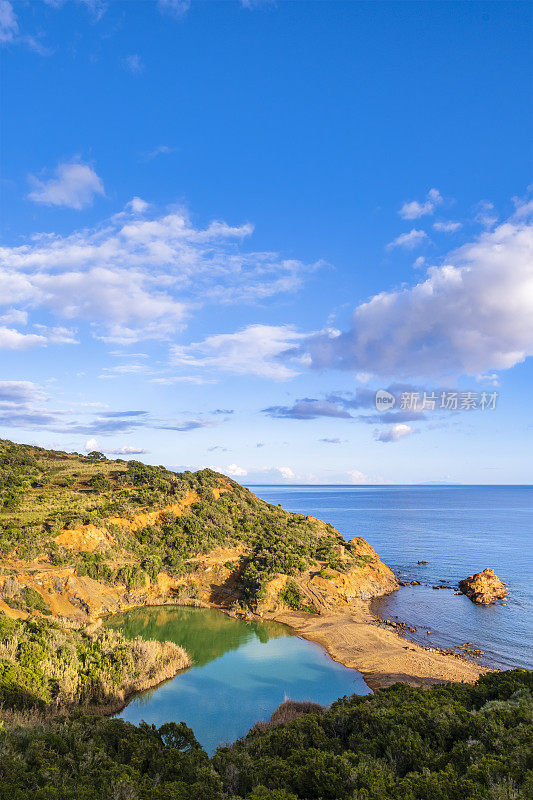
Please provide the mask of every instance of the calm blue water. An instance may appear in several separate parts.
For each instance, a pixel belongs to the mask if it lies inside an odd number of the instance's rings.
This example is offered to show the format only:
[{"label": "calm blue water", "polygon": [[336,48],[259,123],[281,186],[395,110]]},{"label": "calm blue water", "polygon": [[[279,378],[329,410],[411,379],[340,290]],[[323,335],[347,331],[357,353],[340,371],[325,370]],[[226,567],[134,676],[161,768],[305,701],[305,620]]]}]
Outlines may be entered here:
[{"label": "calm blue water", "polygon": [[291,634],[290,628],[271,622],[247,622],[229,618],[221,612],[209,609],[157,607],[135,609],[110,617],[105,624],[122,631],[129,639],[140,635],[148,639],[171,640],[184,647],[192,658],[193,666],[155,689],[134,697],[119,716],[135,724],[143,720],[159,726],[168,721],[185,721],[193,730],[198,740],[208,752],[213,752],[218,745],[233,741],[244,734],[259,720],[266,720],[285,699],[310,700],[326,705],[345,695],[370,693],[369,689],[360,673],[333,661],[320,646]]},{"label": "calm blue water", "polygon": [[[453,647],[470,641],[485,652],[483,663],[504,668],[533,666],[533,581],[532,543],[533,539],[533,487],[467,486],[397,486],[363,487],[329,486],[249,486],[258,496],[273,504],[280,503],[288,510],[314,516],[331,523],[348,539],[362,535],[402,580],[420,580],[423,586],[403,587],[388,597],[374,601],[373,608],[381,617],[394,618],[422,628],[412,638],[425,644],[431,641],[438,646]],[[455,596],[452,590],[433,590],[431,586],[442,582],[455,586],[460,579],[491,566],[510,591],[506,605],[477,606],[464,596]],[[418,560],[428,561],[428,565],[417,565]]]}]

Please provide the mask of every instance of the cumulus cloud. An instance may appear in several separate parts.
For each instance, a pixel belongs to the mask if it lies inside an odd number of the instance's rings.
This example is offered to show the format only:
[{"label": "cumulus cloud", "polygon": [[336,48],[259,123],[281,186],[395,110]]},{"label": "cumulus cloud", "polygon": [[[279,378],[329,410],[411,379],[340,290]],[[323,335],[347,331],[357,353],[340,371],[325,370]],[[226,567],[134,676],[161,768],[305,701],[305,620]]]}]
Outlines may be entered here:
[{"label": "cumulus cloud", "polygon": [[422,242],[428,239],[428,237],[425,231],[417,229],[411,229],[411,231],[402,234],[397,237],[386,246],[390,250],[399,247],[406,249],[413,249]]},{"label": "cumulus cloud", "polygon": [[398,441],[402,438],[413,433],[413,429],[408,424],[397,423],[386,429],[381,430],[376,437],[378,441],[386,443],[394,442]]},{"label": "cumulus cloud", "polygon": [[458,231],[462,228],[462,223],[457,221],[438,221],[433,224],[433,228],[438,232],[451,233]]},{"label": "cumulus cloud", "polygon": [[292,469],[288,467],[279,467],[275,468],[281,476],[283,480],[295,480],[296,476]]},{"label": "cumulus cloud", "polygon": [[21,350],[36,346],[41,346],[46,344],[46,337],[35,334],[25,334],[11,328],[0,326],[0,349],[17,350]]},{"label": "cumulus cloud", "polygon": [[76,162],[59,164],[55,171],[55,177],[45,180],[41,180],[35,176],[30,176],[29,180],[34,187],[27,197],[32,201],[46,205],[63,206],[79,210],[92,205],[95,195],[105,195],[103,181],[89,165]]},{"label": "cumulus cloud", "polygon": [[99,446],[98,442],[95,438],[91,438],[86,441],[84,448],[86,452],[97,451],[112,455],[137,455],[146,454],[150,451],[136,446],[124,446],[113,448],[103,448]]},{"label": "cumulus cloud", "polygon": [[297,333],[292,326],[273,326],[258,324],[251,325],[236,333],[228,334],[217,334],[207,337],[204,341],[185,346],[175,346],[171,348],[172,359],[175,364],[191,367],[212,368],[236,374],[255,375],[276,380],[285,380],[297,374],[296,370],[281,358],[287,357],[294,348],[295,344],[303,338],[303,334]]},{"label": "cumulus cloud", "polygon": [[[158,216],[151,213],[148,204],[137,196],[124,210],[95,228],[81,230],[67,236],[48,234],[35,235],[30,242],[21,246],[0,248],[0,306],[24,310],[40,307],[63,319],[85,319],[91,322],[93,335],[106,341],[127,344],[143,339],[168,339],[184,326],[186,318],[193,310],[206,303],[254,302],[297,289],[309,267],[294,260],[284,260],[275,252],[242,252],[240,243],[254,231],[250,223],[235,227],[216,220],[204,228],[193,227],[185,211],[176,211]],[[287,332],[295,340],[297,334]]]},{"label": "cumulus cloud", "polygon": [[26,325],[28,317],[27,312],[22,310],[16,309],[8,309],[7,311],[0,315],[0,325],[6,325],[4,326],[15,325]]},{"label": "cumulus cloud", "polygon": [[350,477],[354,484],[366,484],[373,483],[372,479],[368,475],[361,471],[356,469],[354,469],[347,472],[347,475]]},{"label": "cumulus cloud", "polygon": [[318,440],[323,443],[334,444],[339,444],[341,443],[341,439],[337,437],[327,438],[329,437],[325,437]]},{"label": "cumulus cloud", "polygon": [[450,253],[443,266],[429,268],[425,280],[411,287],[381,293],[355,308],[349,330],[333,337],[323,333],[312,336],[302,344],[302,351],[315,369],[333,368],[354,371],[364,369],[379,375],[405,377],[469,374],[474,375],[491,370],[508,369],[533,354],[533,225],[516,213],[504,224]]},{"label": "cumulus cloud", "polygon": [[248,474],[247,470],[241,467],[236,464],[231,464],[226,467],[225,472],[229,475],[233,477],[244,477]]},{"label": "cumulus cloud", "polygon": [[398,213],[404,219],[410,220],[419,218],[426,215],[430,215],[434,213],[435,209],[443,203],[443,199],[437,189],[431,188],[428,193],[425,200],[422,202],[415,201],[405,202]]}]

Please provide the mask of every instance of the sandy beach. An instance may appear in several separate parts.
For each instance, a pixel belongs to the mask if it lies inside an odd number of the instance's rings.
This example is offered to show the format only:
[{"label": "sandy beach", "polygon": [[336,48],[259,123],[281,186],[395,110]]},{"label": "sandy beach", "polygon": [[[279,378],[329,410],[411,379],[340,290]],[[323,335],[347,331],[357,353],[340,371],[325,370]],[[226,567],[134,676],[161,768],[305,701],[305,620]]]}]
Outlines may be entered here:
[{"label": "sandy beach", "polygon": [[451,681],[472,683],[489,669],[463,658],[430,651],[405,639],[393,631],[378,625],[366,602],[353,602],[349,609],[340,609],[324,612],[318,616],[295,612],[284,612],[273,617],[277,621],[289,625],[298,635],[322,645],[334,660],[361,672],[370,688],[377,689],[389,686],[399,681],[415,686],[423,687]]}]

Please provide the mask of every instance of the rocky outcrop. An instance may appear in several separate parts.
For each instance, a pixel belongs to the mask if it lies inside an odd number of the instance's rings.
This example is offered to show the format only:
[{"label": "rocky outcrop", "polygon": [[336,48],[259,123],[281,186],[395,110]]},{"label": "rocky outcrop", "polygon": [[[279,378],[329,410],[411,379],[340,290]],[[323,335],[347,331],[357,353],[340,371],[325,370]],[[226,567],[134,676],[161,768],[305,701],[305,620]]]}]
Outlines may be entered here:
[{"label": "rocky outcrop", "polygon": [[459,590],[464,594],[474,603],[486,605],[490,604],[496,600],[501,599],[509,594],[502,581],[495,575],[494,570],[490,568],[486,569],[459,582]]},{"label": "rocky outcrop", "polygon": [[381,561],[376,552],[364,538],[358,537],[337,546],[335,552],[339,558],[338,569],[318,562],[316,568],[304,572],[296,576],[278,575],[267,584],[265,597],[258,608],[260,615],[277,613],[284,607],[280,595],[289,581],[297,585],[303,605],[320,613],[336,608],[349,607],[353,601],[368,600],[395,591],[399,585],[391,569]]}]

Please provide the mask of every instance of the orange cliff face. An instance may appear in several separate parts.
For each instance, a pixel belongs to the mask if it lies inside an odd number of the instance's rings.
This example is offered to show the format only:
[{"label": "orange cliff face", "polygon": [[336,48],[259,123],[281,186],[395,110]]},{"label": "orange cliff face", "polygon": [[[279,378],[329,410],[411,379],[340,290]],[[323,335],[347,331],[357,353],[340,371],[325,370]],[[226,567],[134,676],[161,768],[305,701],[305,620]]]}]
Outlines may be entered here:
[{"label": "orange cliff face", "polygon": [[[278,575],[268,583],[266,597],[257,609],[262,613],[274,613],[280,610],[282,606],[278,597],[290,579],[298,584],[303,603],[315,608],[319,612],[334,608],[347,607],[354,601],[371,599],[397,590],[399,585],[391,569],[383,563],[373,548],[361,536],[336,546],[341,563],[344,559],[346,568],[333,569],[328,566],[319,566],[296,577],[289,577],[285,575]],[[355,560],[351,563],[347,560],[350,556]]]},{"label": "orange cliff face", "polygon": [[[108,547],[115,544],[114,540],[107,528],[108,525],[128,528],[132,530],[138,530],[152,524],[159,522],[163,514],[169,513],[179,517],[185,508],[199,502],[200,498],[196,492],[188,491],[183,500],[178,503],[163,507],[154,511],[138,513],[130,518],[114,517],[107,518],[105,525],[97,526],[91,524],[83,525],[74,529],[64,529],[54,540],[57,545],[82,552],[93,552],[100,546]],[[216,499],[227,489],[212,489]]]},{"label": "orange cliff face", "polygon": [[[16,564],[18,587],[30,587],[42,596],[53,615],[81,623],[133,607],[148,605],[192,605],[217,607],[229,610],[240,597],[240,567],[249,554],[249,549],[240,546],[218,548],[205,555],[190,558],[196,569],[190,574],[176,579],[161,571],[153,582],[146,574],[144,586],[128,590],[122,584],[109,585],[85,576],[78,575],[74,567],[54,567],[42,564]],[[257,607],[258,613],[268,615],[285,608],[279,596],[286,586],[288,580],[294,580],[299,586],[303,604],[311,606],[319,613],[329,609],[343,607],[348,608],[353,601],[366,600],[398,589],[398,584],[390,568],[384,564],[371,546],[362,537],[337,546],[339,559],[344,562],[341,569],[332,569],[326,564],[318,564],[308,571],[293,577],[282,574],[275,576],[267,585],[266,597]],[[83,525],[83,531],[74,530],[69,545],[74,548],[81,543],[85,549],[93,532]],[[10,616],[25,617],[26,613],[9,607],[0,597],[0,610]],[[3,589],[0,576],[0,596]]]}]

